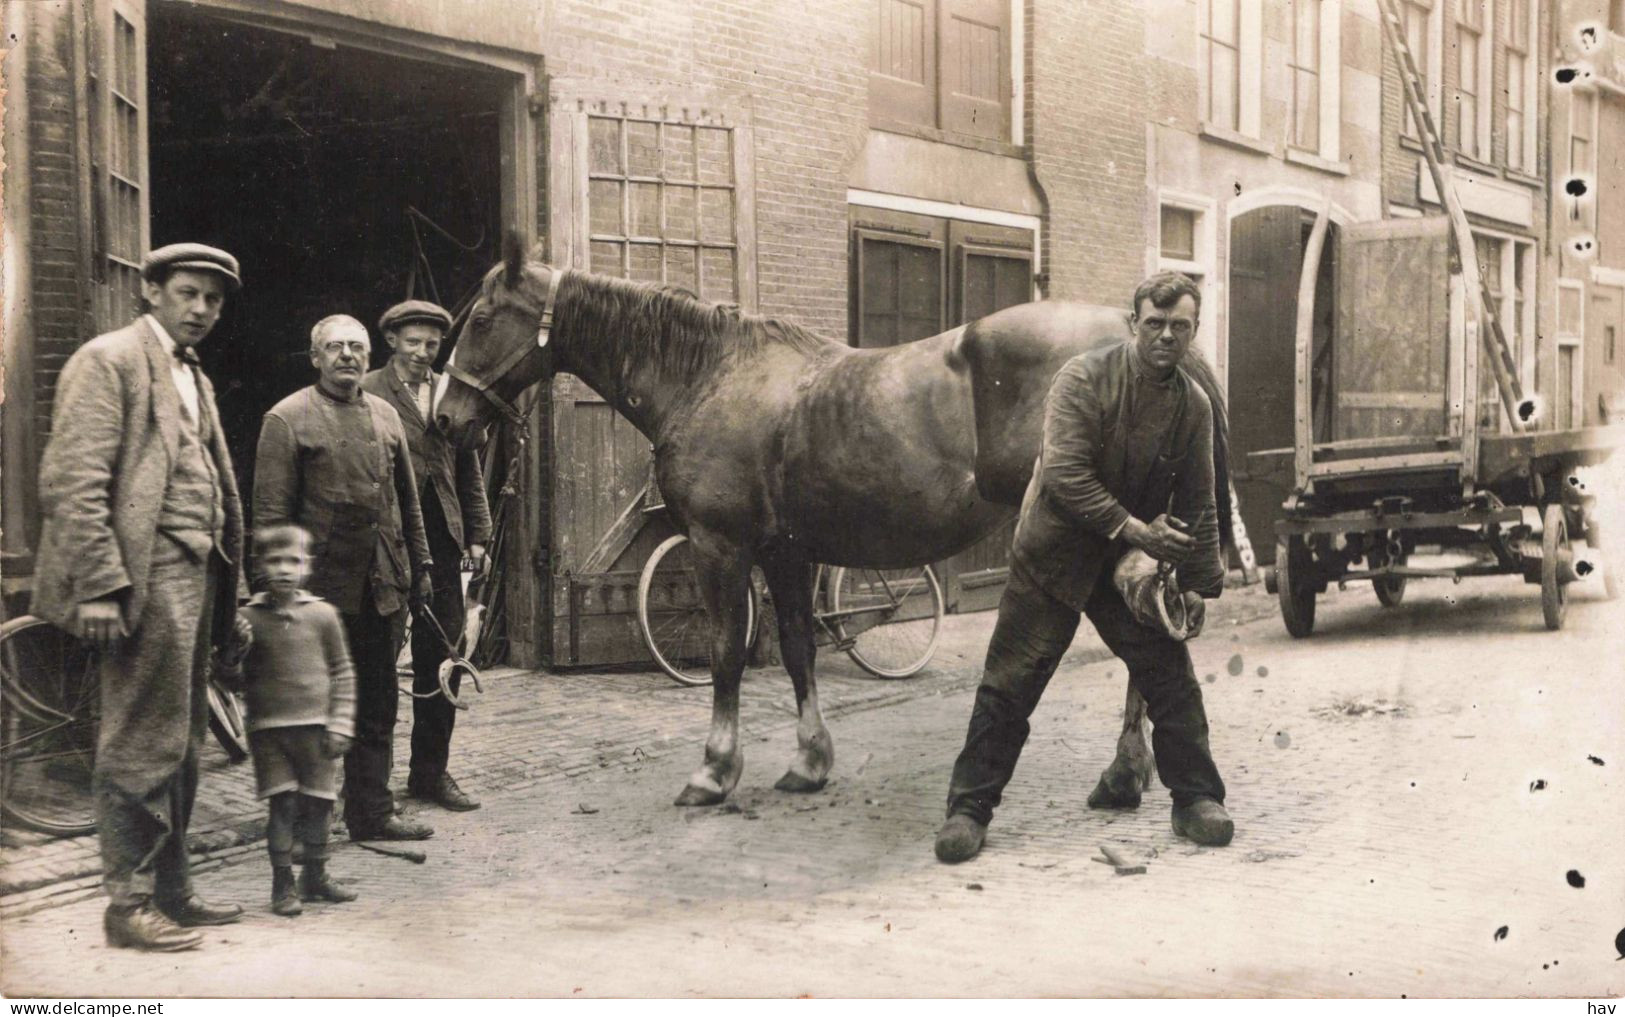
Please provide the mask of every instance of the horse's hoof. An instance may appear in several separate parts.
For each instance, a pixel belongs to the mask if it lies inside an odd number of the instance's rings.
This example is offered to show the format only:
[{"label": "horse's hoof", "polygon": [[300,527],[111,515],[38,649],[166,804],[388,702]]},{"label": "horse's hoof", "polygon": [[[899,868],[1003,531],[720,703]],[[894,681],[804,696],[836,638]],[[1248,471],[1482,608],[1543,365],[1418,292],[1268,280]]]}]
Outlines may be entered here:
[{"label": "horse's hoof", "polygon": [[689,784],[674,801],[674,806],[708,806],[722,803],[727,797],[727,793],[717,789],[703,787]]},{"label": "horse's hoof", "polygon": [[789,769],[775,784],[775,790],[796,793],[809,793],[822,790],[827,785],[827,777],[817,779],[813,779]]},{"label": "horse's hoof", "polygon": [[1111,787],[1103,778],[1087,798],[1087,806],[1092,809],[1136,809],[1141,803],[1141,794],[1137,791],[1129,791]]}]

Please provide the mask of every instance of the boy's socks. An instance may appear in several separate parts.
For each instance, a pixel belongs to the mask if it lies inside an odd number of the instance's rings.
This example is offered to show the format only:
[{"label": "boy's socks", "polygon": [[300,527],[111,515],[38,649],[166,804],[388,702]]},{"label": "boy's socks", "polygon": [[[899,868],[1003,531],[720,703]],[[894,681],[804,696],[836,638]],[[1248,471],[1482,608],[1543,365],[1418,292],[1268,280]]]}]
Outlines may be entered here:
[{"label": "boy's socks", "polygon": [[296,888],[294,874],[290,865],[278,865],[273,867],[272,912],[284,916],[295,916],[302,913],[302,903]]}]

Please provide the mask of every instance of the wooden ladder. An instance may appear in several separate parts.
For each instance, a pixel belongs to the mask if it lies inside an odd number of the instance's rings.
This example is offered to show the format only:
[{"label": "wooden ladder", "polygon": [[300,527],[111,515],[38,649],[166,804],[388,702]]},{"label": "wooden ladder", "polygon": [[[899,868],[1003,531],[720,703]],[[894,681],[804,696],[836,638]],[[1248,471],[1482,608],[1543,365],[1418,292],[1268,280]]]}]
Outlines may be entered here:
[{"label": "wooden ladder", "polygon": [[[1515,434],[1528,429],[1520,411],[1524,396],[1513,356],[1507,342],[1492,295],[1480,272],[1470,227],[1454,184],[1453,168],[1446,162],[1441,140],[1424,95],[1421,76],[1406,39],[1398,0],[1378,0],[1384,31],[1397,56],[1406,103],[1417,126],[1422,150],[1437,192],[1450,221],[1454,261],[1453,270],[1461,273],[1466,291],[1479,293],[1480,335],[1492,369],[1505,413]],[[1477,427],[1477,421],[1464,421],[1466,427]]]}]

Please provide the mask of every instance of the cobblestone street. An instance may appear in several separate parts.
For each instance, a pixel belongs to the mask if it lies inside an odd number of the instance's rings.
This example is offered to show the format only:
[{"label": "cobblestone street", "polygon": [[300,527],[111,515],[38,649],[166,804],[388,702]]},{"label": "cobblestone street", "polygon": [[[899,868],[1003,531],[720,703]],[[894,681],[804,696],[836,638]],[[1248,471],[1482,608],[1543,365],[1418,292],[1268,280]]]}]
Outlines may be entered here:
[{"label": "cobblestone street", "polygon": [[[3,988],[8,995],[1014,995],[1619,996],[1625,986],[1614,938],[1625,924],[1625,721],[1619,681],[1625,614],[1578,586],[1564,632],[1544,631],[1537,590],[1509,580],[1414,584],[1400,608],[1383,610],[1367,585],[1322,597],[1316,635],[1290,641],[1263,587],[1229,591],[1193,648],[1238,834],[1228,849],[1200,849],[1174,838],[1160,785],[1136,813],[1091,813],[1083,801],[1112,752],[1125,674],[1084,631],[1034,718],[1034,734],[981,857],[957,868],[937,864],[930,850],[993,614],[952,617],[935,665],[914,681],[877,682],[825,652],[819,677],[838,757],[828,789],[803,797],[771,790],[794,748],[789,681],[778,668],[752,670],[745,684],[746,775],[728,805],[692,810],[669,805],[700,756],[711,691],[678,688],[657,676],[497,673],[459,727],[452,768],[485,807],[473,813],[424,815],[438,828],[422,867],[341,845],[332,866],[363,895],[353,906],[312,905],[295,921],[268,913],[269,874],[243,769],[212,768],[202,792],[200,891],[249,908],[243,924],[209,932],[203,951],[155,958],[104,947],[94,878],[66,877],[94,855],[94,838],[45,845],[14,836],[4,851]],[[1121,876],[1089,858],[1104,841],[1149,864],[1145,875]]]}]

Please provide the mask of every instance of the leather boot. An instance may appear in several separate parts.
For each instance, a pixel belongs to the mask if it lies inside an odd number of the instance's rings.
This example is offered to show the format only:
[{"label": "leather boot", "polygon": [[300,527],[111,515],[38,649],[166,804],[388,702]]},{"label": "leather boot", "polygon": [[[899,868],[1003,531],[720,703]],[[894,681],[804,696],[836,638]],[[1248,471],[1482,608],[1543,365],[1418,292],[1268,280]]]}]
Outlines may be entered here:
[{"label": "leather boot", "polygon": [[110,904],[104,915],[104,932],[109,946],[155,952],[174,952],[197,948],[202,942],[201,933],[179,927],[149,900],[129,905]]},{"label": "leather boot", "polygon": [[480,803],[465,793],[448,773],[442,773],[432,776],[411,775],[408,781],[408,795],[430,801],[449,811],[459,812],[470,811],[480,808]]},{"label": "leather boot", "polygon": [[157,905],[176,924],[183,927],[212,926],[231,924],[241,920],[243,908],[235,904],[214,905],[194,894],[180,901],[165,901]]},{"label": "leather boot", "polygon": [[300,876],[300,895],[305,902],[322,901],[337,903],[347,903],[357,899],[358,894],[343,884],[332,879],[326,870],[326,862],[322,859],[314,859],[306,862]]},{"label": "leather boot", "polygon": [[349,827],[349,836],[351,841],[401,841],[424,840],[432,837],[434,832],[432,827],[391,814],[384,822],[374,825],[363,825],[353,822]]},{"label": "leather boot", "polygon": [[291,866],[278,866],[273,868],[272,911],[277,915],[292,917],[301,914],[303,909],[299,894],[296,890],[295,879]]},{"label": "leather boot", "polygon": [[936,858],[945,863],[954,864],[971,859],[982,849],[987,827],[970,816],[961,813],[949,817],[939,831],[935,843]]},{"label": "leather boot", "polygon": [[1224,806],[1212,798],[1203,797],[1195,800],[1184,806],[1174,806],[1172,813],[1172,826],[1175,833],[1204,846],[1225,846],[1231,842],[1234,832],[1234,824]]}]

